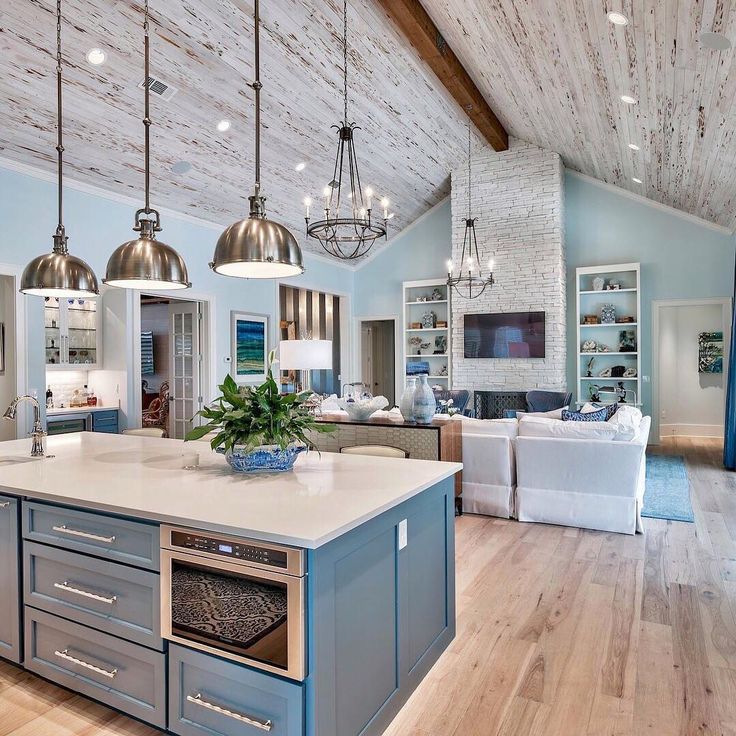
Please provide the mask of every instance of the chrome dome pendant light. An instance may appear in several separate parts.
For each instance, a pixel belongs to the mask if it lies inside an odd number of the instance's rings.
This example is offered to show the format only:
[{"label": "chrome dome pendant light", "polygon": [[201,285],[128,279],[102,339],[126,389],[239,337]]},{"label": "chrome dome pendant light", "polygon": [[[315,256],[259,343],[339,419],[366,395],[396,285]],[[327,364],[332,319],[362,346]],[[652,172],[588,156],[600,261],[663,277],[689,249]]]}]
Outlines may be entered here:
[{"label": "chrome dome pendant light", "polygon": [[480,258],[475,229],[476,218],[472,217],[471,209],[472,205],[471,188],[472,179],[471,174],[471,124],[468,120],[468,213],[465,223],[465,231],[458,273],[454,272],[452,260],[448,260],[448,277],[446,283],[448,287],[454,289],[459,296],[469,300],[481,296],[487,288],[492,287],[495,282],[493,274],[493,260],[489,260],[487,272],[485,272]]},{"label": "chrome dome pendant light", "polygon": [[63,163],[62,96],[61,12],[61,0],[57,0],[56,10],[57,52],[56,56],[57,96],[57,149],[58,195],[58,222],[53,241],[53,252],[36,257],[24,269],[21,279],[20,291],[25,294],[36,296],[55,297],[94,297],[100,294],[95,274],[86,262],[68,253],[67,242],[68,238],[63,224],[63,190],[62,185]]},{"label": "chrome dome pendant light", "polygon": [[134,231],[140,233],[138,238],[125,242],[114,251],[108,261],[106,275],[102,283],[111,286],[132,289],[174,290],[191,287],[184,260],[172,247],[156,240],[156,233],[162,230],[159,212],[150,206],[150,80],[149,65],[150,53],[148,0],[144,2],[144,117],[143,121],[145,133],[144,143],[145,191],[145,205],[135,213]]},{"label": "chrome dome pendant light", "polygon": [[259,0],[255,0],[254,12],[255,24],[255,81],[250,85],[255,93],[255,182],[254,193],[249,197],[250,207],[249,217],[232,224],[221,235],[217,242],[213,259],[209,265],[216,273],[231,277],[264,279],[281,278],[298,275],[304,272],[301,249],[291,232],[285,227],[266,218],[265,205],[266,198],[261,195],[260,166],[260,94],[262,87],[260,80],[260,62],[259,31],[260,27]]},{"label": "chrome dome pendant light", "polygon": [[[343,82],[344,114],[342,124],[332,126],[338,133],[338,146],[332,181],[324,190],[324,218],[310,223],[309,210],[311,200],[305,199],[307,235],[317,240],[329,255],[344,260],[356,259],[366,255],[378,238],[386,237],[387,229],[389,200],[385,198],[381,200],[383,215],[382,221],[372,220],[372,190],[368,188],[363,192],[361,185],[354,139],[354,131],[359,129],[354,122],[348,122],[348,105],[347,0],[343,2]],[[349,188],[346,203],[342,191],[344,165],[346,165],[346,183]],[[341,211],[341,203],[348,210],[346,217]]]}]

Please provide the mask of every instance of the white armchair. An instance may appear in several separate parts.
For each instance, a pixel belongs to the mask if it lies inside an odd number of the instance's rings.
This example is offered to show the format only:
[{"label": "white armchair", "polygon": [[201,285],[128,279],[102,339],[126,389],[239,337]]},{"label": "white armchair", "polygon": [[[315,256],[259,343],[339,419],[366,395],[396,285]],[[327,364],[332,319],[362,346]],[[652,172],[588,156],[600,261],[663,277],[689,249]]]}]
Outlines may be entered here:
[{"label": "white armchair", "polygon": [[516,492],[516,514],[519,521],[540,522],[632,534],[642,530],[641,515],[645,484],[645,455],[651,419],[644,416],[635,439],[628,441],[614,441],[606,439],[571,439],[556,437],[524,436],[523,427],[516,442],[517,487]]}]

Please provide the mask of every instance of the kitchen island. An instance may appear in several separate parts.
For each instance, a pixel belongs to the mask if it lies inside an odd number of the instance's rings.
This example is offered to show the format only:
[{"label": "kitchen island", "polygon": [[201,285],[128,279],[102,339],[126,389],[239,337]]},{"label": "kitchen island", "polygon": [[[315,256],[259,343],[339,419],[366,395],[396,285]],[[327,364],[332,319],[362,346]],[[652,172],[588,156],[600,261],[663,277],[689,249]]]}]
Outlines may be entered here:
[{"label": "kitchen island", "polygon": [[[366,736],[380,734],[455,635],[454,582],[453,475],[462,468],[459,464],[311,452],[300,457],[292,474],[248,477],[234,472],[205,443],[81,433],[48,439],[49,459],[30,459],[28,440],[0,443],[0,596],[7,603],[0,619],[0,655],[22,662],[28,669],[180,736],[203,734],[230,736],[266,732],[279,736]],[[212,620],[203,629],[190,610],[224,612],[239,599],[221,600],[234,581],[257,593],[261,628],[244,632],[242,620]],[[184,470],[191,451],[199,451],[199,470]]]}]

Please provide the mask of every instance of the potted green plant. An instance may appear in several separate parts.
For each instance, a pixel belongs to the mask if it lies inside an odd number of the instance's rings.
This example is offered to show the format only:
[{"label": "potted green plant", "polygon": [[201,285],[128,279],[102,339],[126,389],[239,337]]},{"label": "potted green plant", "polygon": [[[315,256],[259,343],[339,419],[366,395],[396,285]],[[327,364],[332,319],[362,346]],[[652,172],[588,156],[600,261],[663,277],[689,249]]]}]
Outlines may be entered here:
[{"label": "potted green plant", "polygon": [[257,387],[238,386],[229,374],[219,387],[221,395],[209,406],[198,412],[207,422],[190,430],[186,437],[187,441],[200,439],[209,433],[216,432],[210,443],[212,449],[224,453],[231,468],[241,472],[281,472],[291,470],[298,455],[308,449],[307,431],[326,433],[335,431],[335,426],[318,422],[305,405],[312,393],[308,391],[291,394],[281,394],[272,373],[272,366],[275,350],[269,354],[267,380]]}]

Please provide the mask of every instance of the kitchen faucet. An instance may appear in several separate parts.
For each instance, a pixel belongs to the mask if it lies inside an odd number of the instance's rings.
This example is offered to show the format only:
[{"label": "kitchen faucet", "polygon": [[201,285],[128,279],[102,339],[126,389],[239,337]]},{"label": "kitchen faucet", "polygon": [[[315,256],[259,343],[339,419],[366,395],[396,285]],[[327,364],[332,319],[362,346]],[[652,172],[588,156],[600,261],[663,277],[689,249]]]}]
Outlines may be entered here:
[{"label": "kitchen faucet", "polygon": [[33,404],[34,412],[34,422],[31,434],[32,442],[31,457],[45,457],[44,442],[43,438],[46,434],[41,423],[40,405],[37,399],[30,395],[24,395],[15,398],[5,412],[3,416],[5,419],[12,420],[16,419],[17,405],[24,401],[29,401]]}]

